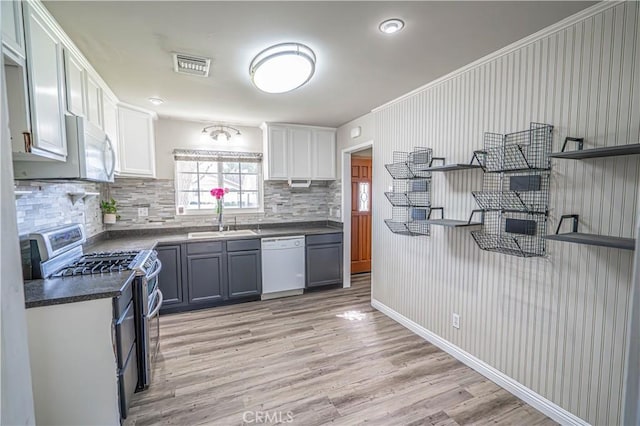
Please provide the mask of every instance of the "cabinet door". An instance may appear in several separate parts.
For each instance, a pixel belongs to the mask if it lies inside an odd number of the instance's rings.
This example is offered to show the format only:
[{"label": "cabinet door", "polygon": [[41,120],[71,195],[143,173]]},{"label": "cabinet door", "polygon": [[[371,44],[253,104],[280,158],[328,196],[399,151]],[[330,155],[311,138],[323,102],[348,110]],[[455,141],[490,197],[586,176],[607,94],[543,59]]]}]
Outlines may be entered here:
[{"label": "cabinet door", "polygon": [[153,129],[153,120],[150,114],[123,106],[118,106],[118,122],[120,162],[120,174],[123,176],[155,177],[155,145]]},{"label": "cabinet door", "polygon": [[203,255],[195,255],[187,256],[188,302],[197,304],[198,303],[220,301],[224,300],[224,275],[223,254],[218,254],[212,255],[207,254]]},{"label": "cabinet door", "polygon": [[64,57],[66,84],[66,96],[67,110],[74,115],[82,116],[86,116],[85,101],[86,86],[85,83],[85,71],[76,58],[66,49],[64,52]]},{"label": "cabinet door", "polygon": [[53,32],[41,17],[26,4],[24,4],[26,13],[27,59],[27,65],[30,88],[31,113],[33,134],[32,143],[35,148],[54,154],[64,159],[67,153],[66,139],[64,123],[63,82],[62,50],[60,42]]},{"label": "cabinet door", "polygon": [[259,250],[246,251],[232,252],[227,254],[228,284],[228,295],[229,299],[240,298],[250,296],[260,296],[262,287],[261,282],[261,256]]},{"label": "cabinet door", "polygon": [[266,179],[288,179],[289,175],[288,164],[288,136],[287,129],[282,127],[273,126],[268,128],[267,132],[267,150],[266,154],[268,163]]},{"label": "cabinet door", "polygon": [[306,283],[307,287],[314,287],[342,283],[343,263],[342,243],[331,243],[333,244],[313,245],[308,245],[306,249]]},{"label": "cabinet door", "polygon": [[102,90],[97,82],[91,76],[87,74],[87,116],[90,122],[103,129],[102,108]]},{"label": "cabinet door", "polygon": [[312,174],[311,167],[311,156],[312,134],[311,129],[299,128],[290,128],[289,133],[290,169],[289,178],[296,179],[310,179]]},{"label": "cabinet door", "polygon": [[162,269],[158,278],[158,285],[163,295],[163,307],[167,307],[175,305],[179,305],[184,303],[183,281],[182,280],[181,249],[180,245],[174,245],[170,246],[161,246],[157,248],[158,257],[162,263]]},{"label": "cabinet door", "polygon": [[118,123],[118,111],[117,102],[105,94],[103,94],[103,118],[104,130],[112,143],[112,146],[115,151],[116,164],[115,171],[117,175],[120,171],[119,146]]},{"label": "cabinet door", "polygon": [[313,130],[312,178],[320,180],[334,180],[336,175],[336,147],[335,132],[332,130]]},{"label": "cabinet door", "polygon": [[24,58],[25,53],[24,42],[24,32],[22,14],[22,2],[14,0],[1,0],[2,25],[2,44],[12,50],[20,56]]}]

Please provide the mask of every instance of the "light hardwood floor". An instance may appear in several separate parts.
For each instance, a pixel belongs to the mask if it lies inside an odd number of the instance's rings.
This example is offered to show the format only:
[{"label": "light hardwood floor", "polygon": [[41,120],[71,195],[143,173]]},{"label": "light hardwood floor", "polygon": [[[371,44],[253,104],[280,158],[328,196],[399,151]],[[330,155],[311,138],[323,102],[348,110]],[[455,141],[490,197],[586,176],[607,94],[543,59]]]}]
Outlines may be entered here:
[{"label": "light hardwood floor", "polygon": [[515,424],[519,425],[554,424],[550,419],[371,307],[369,275],[354,276],[352,288],[322,291],[289,298],[243,304],[161,317],[161,346],[152,386],[149,390],[135,395],[126,425],[174,424],[179,425],[213,424],[221,425],[262,424],[258,420],[308,426],[328,424],[351,425],[357,424],[396,425]]}]

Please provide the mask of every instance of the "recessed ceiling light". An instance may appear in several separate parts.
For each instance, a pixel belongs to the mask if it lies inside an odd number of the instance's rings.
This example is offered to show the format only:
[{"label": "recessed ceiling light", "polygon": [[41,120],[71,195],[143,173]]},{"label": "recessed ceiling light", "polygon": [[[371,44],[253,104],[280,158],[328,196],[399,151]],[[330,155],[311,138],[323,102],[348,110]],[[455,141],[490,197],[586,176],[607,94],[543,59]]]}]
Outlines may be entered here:
[{"label": "recessed ceiling light", "polygon": [[283,93],[291,91],[307,83],[313,75],[315,70],[316,56],[312,49],[302,44],[291,42],[274,45],[260,52],[251,62],[249,71],[252,82],[259,89],[268,93]]},{"label": "recessed ceiling light", "polygon": [[152,104],[157,106],[163,104],[164,102],[164,100],[160,98],[154,97],[152,97],[148,99]]},{"label": "recessed ceiling light", "polygon": [[403,29],[405,23],[401,19],[393,18],[394,19],[389,19],[382,22],[379,26],[380,31],[386,34],[393,34],[398,32]]}]

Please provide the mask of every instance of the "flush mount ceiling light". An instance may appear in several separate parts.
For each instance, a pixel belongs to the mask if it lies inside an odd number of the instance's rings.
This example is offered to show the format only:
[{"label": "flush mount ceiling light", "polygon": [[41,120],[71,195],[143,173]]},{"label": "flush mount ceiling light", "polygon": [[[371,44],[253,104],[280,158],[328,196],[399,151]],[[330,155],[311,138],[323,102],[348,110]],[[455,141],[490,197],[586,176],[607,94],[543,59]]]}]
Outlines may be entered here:
[{"label": "flush mount ceiling light", "polygon": [[160,98],[156,97],[152,97],[148,99],[151,104],[158,106],[164,103],[164,100]]},{"label": "flush mount ceiling light", "polygon": [[[230,132],[234,132],[235,136],[240,136],[241,132],[237,129],[233,127],[229,126],[221,125],[211,125],[203,128],[202,133],[203,136],[208,135],[214,140],[218,142],[226,142],[230,140],[232,136]],[[208,130],[214,128],[214,129],[210,131]]]},{"label": "flush mount ceiling light", "polygon": [[389,19],[382,22],[379,26],[380,31],[386,34],[393,34],[398,32],[403,29],[405,23],[401,19],[393,18],[394,19]]},{"label": "flush mount ceiling light", "polygon": [[308,47],[300,43],[291,42],[274,45],[264,50],[254,57],[250,65],[249,72],[253,84],[260,90],[269,93],[283,93],[291,91],[307,83],[314,74],[316,59],[315,53]]}]

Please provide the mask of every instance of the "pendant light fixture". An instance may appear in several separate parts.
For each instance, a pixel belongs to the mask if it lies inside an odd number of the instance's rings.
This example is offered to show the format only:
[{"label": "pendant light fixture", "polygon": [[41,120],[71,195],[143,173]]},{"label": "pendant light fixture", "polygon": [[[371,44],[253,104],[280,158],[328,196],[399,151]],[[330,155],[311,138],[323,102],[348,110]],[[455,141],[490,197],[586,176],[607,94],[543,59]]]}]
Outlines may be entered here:
[{"label": "pendant light fixture", "polygon": [[[221,125],[211,125],[203,128],[202,133],[203,136],[209,135],[214,141],[221,142],[228,142],[232,136],[231,131],[237,136],[241,136],[241,132],[237,129],[233,127],[229,126]],[[214,129],[210,131],[208,130],[214,128]]]},{"label": "pendant light fixture", "polygon": [[254,57],[250,65],[249,72],[251,80],[258,89],[267,93],[285,93],[300,87],[309,81],[314,74],[316,61],[315,53],[309,47],[299,43],[290,42],[274,45],[264,50]]}]

